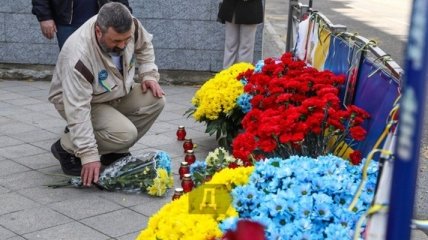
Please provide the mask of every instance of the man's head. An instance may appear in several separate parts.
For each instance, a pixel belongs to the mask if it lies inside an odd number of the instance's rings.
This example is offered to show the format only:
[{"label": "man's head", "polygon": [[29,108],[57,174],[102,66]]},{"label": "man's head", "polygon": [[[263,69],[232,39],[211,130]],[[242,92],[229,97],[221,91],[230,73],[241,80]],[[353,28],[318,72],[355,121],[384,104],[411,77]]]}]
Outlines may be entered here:
[{"label": "man's head", "polygon": [[102,6],[98,14],[96,22],[95,31],[98,42],[102,50],[109,54],[116,55],[121,55],[127,44],[131,38],[132,34],[131,29],[133,21],[132,15],[126,6],[120,3],[115,2],[111,2],[106,4]]}]

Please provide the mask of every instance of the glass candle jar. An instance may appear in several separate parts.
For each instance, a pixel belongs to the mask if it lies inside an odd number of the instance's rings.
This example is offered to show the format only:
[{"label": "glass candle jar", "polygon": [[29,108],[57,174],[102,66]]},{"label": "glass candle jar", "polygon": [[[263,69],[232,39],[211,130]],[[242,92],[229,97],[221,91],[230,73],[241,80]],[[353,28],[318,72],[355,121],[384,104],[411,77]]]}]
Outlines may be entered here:
[{"label": "glass candle jar", "polygon": [[184,194],[185,193],[189,192],[193,189],[194,185],[193,180],[192,182],[191,175],[189,174],[184,174],[184,176],[182,180],[181,185],[183,189]]},{"label": "glass candle jar", "polygon": [[179,198],[183,195],[184,191],[183,193],[183,188],[175,188],[174,195],[173,193],[172,200],[180,199]]},{"label": "glass candle jar", "polygon": [[184,126],[179,126],[177,132],[176,131],[177,139],[177,140],[181,141],[185,140],[186,132],[186,131]]},{"label": "glass candle jar", "polygon": [[188,150],[193,150],[193,144],[192,139],[185,139],[183,145],[184,152],[186,152]]},{"label": "glass candle jar", "polygon": [[187,162],[181,162],[181,164],[179,170],[179,175],[181,180],[184,176],[186,174],[190,173],[190,171],[189,166]]},{"label": "glass candle jar", "polygon": [[194,163],[196,159],[195,154],[194,156],[194,151],[192,150],[187,150],[186,153],[184,160],[190,165]]}]

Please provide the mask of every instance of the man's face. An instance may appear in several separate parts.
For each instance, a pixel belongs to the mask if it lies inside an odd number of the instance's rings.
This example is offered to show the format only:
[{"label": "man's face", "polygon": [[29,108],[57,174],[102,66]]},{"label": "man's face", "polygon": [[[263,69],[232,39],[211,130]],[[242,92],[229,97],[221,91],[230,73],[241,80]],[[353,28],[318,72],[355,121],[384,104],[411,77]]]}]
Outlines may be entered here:
[{"label": "man's face", "polygon": [[107,53],[111,55],[119,56],[122,55],[125,48],[132,36],[132,32],[130,29],[128,32],[122,33],[118,33],[111,27],[110,26],[104,34],[98,26],[96,26],[96,27],[96,34],[98,42],[102,50]]}]

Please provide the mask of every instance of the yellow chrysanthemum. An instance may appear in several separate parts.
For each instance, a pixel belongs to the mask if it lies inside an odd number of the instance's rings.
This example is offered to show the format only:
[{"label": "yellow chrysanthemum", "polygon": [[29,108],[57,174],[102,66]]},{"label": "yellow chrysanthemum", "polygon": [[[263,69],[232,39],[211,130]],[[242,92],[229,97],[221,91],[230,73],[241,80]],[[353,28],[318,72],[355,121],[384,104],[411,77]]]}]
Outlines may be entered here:
[{"label": "yellow chrysanthemum", "polygon": [[236,106],[236,100],[243,92],[243,84],[236,79],[239,74],[249,69],[254,69],[254,65],[247,63],[237,63],[215,75],[212,79],[209,80],[197,91],[192,99],[192,103],[196,108],[193,116],[197,121],[212,120],[218,119],[221,114],[225,115],[230,114]]},{"label": "yellow chrysanthemum", "polygon": [[149,195],[158,196],[163,196],[168,188],[171,188],[173,185],[173,177],[169,175],[165,169],[160,168],[156,170],[157,173],[157,177],[153,180],[153,184],[147,188],[147,191]]},{"label": "yellow chrysanthemum", "polygon": [[[149,220],[147,228],[141,232],[137,239],[138,240],[155,240],[159,239],[166,240],[178,240],[176,239],[190,240],[201,239],[201,240],[221,237],[222,233],[218,227],[218,222],[226,218],[239,215],[237,212],[231,205],[224,214],[189,214],[189,194],[187,193],[177,199],[165,205],[155,214]],[[223,184],[227,185],[228,190],[231,191],[232,187],[242,185],[248,183],[250,174],[254,171],[254,167],[239,167],[241,168],[229,169],[227,168],[215,174],[209,184]]]}]

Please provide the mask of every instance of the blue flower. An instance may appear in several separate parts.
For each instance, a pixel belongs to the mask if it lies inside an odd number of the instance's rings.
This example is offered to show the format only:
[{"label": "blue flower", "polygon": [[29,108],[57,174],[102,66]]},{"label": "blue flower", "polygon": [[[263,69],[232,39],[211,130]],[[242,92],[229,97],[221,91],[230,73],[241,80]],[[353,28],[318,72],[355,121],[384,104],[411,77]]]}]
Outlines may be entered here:
[{"label": "blue flower", "polygon": [[315,240],[317,239],[313,237],[311,233],[312,232],[302,231],[297,231],[294,236],[292,236],[291,240]]},{"label": "blue flower", "polygon": [[326,239],[332,240],[336,240],[351,239],[353,231],[350,228],[342,226],[343,225],[331,223],[333,224],[330,224],[326,227],[324,232],[326,235]]},{"label": "blue flower", "polygon": [[281,230],[276,224],[272,222],[272,223],[267,226],[266,229],[266,233],[265,235],[267,239],[283,239],[283,237],[281,235]]},{"label": "blue flower", "polygon": [[314,212],[316,217],[322,220],[330,220],[332,216],[331,209],[330,211],[331,204],[323,203],[319,203],[321,204],[316,204],[314,207]]},{"label": "blue flower", "polygon": [[259,60],[256,64],[255,66],[254,73],[259,73],[261,72],[264,65],[264,60]]},{"label": "blue flower", "polygon": [[304,183],[297,186],[298,197],[299,196],[304,196],[311,195],[311,184],[309,183]]},{"label": "blue flower", "polygon": [[157,168],[162,168],[166,170],[168,174],[171,174],[171,159],[167,152],[161,151],[157,151],[155,157],[156,160],[157,158]]},{"label": "blue flower", "polygon": [[286,200],[276,196],[277,195],[269,195],[267,196],[266,197],[266,205],[268,208],[270,216],[274,217],[280,215],[284,215],[284,214],[286,210]]},{"label": "blue flower", "polygon": [[292,187],[293,183],[294,183],[294,179],[290,177],[284,177],[286,178],[282,178],[281,187],[282,190],[286,190]]},{"label": "blue flower", "polygon": [[353,227],[356,222],[357,219],[355,219],[354,214],[354,213],[349,211],[345,208],[337,208],[335,212],[332,214],[335,216],[335,220],[334,222],[343,226],[344,227]]},{"label": "blue flower", "polygon": [[[346,210],[353,198],[353,194],[361,180],[362,167],[358,166],[353,166],[347,161],[332,155],[328,155],[313,159],[309,157],[292,156],[288,159],[273,158],[262,161],[256,163],[248,185],[235,188],[232,193],[233,197],[233,204],[240,217],[250,218],[261,222],[266,228],[266,239],[350,239],[353,233],[353,229],[360,216],[366,211],[371,202],[376,184],[376,171],[370,172],[364,189],[353,211]],[[374,170],[376,165],[372,165]]]},{"label": "blue flower", "polygon": [[231,230],[231,231],[235,231],[237,226],[237,223],[239,219],[236,217],[231,217],[224,219],[219,225],[220,230],[224,233]]},{"label": "blue flower", "polygon": [[190,167],[190,171],[191,177],[195,185],[198,186],[204,182],[206,177],[207,170],[207,166],[205,161],[195,161]]},{"label": "blue flower", "polygon": [[323,193],[317,193],[313,194],[314,199],[316,204],[321,204],[325,203],[326,204],[331,204],[333,203],[333,199],[329,196]]},{"label": "blue flower", "polygon": [[340,175],[338,176],[324,176],[324,187],[327,193],[332,194],[336,193],[341,191],[343,186],[344,178],[344,177]]},{"label": "blue flower", "polygon": [[251,100],[253,97],[253,96],[247,93],[242,93],[237,99],[237,104],[241,109],[243,113],[247,113],[252,109]]},{"label": "blue flower", "polygon": [[296,227],[293,223],[289,223],[284,226],[280,228],[280,236],[282,236],[278,239],[290,239],[297,234],[296,231],[297,231]]},{"label": "blue flower", "polygon": [[300,198],[298,202],[298,211],[300,216],[303,217],[309,217],[311,214],[313,210],[313,205],[314,205],[312,196],[305,196],[301,198]]},{"label": "blue flower", "polygon": [[253,185],[258,188],[264,188],[265,180],[265,179],[259,170],[256,170],[250,177],[250,181],[252,184]]},{"label": "blue flower", "polygon": [[194,175],[195,172],[205,173],[206,171],[207,165],[205,161],[195,161],[194,163],[190,165],[190,174],[193,175]]},{"label": "blue flower", "polygon": [[302,231],[307,231],[311,229],[312,227],[312,223],[310,219],[308,218],[302,218],[298,220],[297,221],[297,228]]},{"label": "blue flower", "polygon": [[277,226],[281,228],[285,226],[289,223],[291,223],[291,216],[287,214],[280,214],[274,217],[273,218],[273,223]]}]

